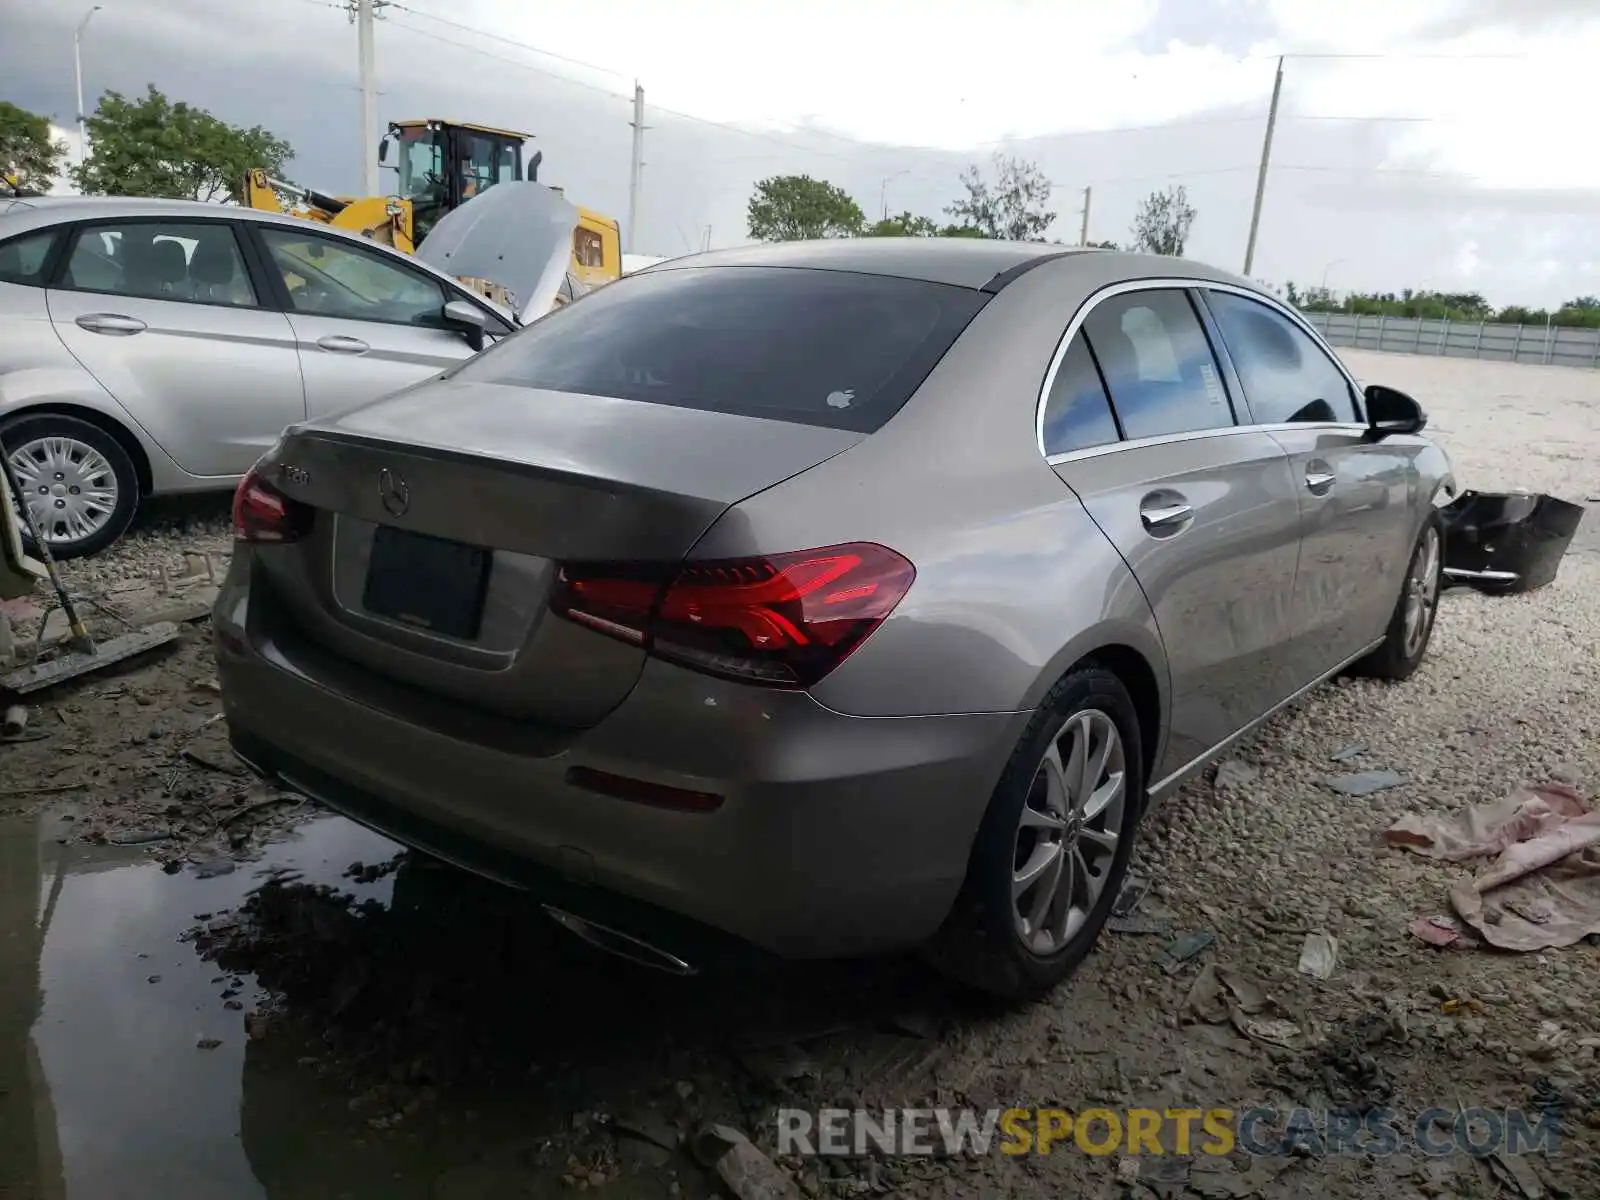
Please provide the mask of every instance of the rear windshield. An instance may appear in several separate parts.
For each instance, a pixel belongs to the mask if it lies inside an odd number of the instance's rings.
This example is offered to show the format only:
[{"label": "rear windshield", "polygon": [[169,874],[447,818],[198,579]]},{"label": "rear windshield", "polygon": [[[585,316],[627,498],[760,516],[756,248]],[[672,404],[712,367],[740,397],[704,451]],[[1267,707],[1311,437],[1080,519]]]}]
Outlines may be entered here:
[{"label": "rear windshield", "polygon": [[917,280],[814,269],[727,266],[672,269],[623,278],[534,323],[458,369],[458,379],[607,396],[864,432],[874,432],[904,404],[988,298],[978,291]]}]

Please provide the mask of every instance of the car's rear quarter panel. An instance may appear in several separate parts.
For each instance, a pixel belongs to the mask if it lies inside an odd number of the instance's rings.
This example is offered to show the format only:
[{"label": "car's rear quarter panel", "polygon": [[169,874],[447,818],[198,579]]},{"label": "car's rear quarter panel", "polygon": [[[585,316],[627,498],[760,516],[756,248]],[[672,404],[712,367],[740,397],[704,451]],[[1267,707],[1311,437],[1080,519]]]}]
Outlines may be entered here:
[{"label": "car's rear quarter panel", "polygon": [[1073,312],[1091,292],[1126,275],[1126,264],[1074,256],[1042,264],[1009,283],[977,317],[907,405],[879,431],[837,457],[735,506],[696,545],[696,559],[807,548],[855,540],[880,542],[907,556],[917,568],[915,584],[890,618],[863,647],[812,690],[822,704],[856,716],[1030,711],[1074,662],[1105,646],[1128,646],[1150,666],[1164,711],[1167,681],[1157,631],[1147,603],[1122,560],[1037,450],[1035,406],[1051,356]]}]

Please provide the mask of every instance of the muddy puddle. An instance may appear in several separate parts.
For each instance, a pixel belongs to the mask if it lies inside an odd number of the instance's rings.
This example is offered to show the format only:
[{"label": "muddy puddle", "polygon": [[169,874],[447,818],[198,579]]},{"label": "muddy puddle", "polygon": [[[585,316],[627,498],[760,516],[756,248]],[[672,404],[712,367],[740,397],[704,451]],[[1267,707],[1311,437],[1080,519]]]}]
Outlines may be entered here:
[{"label": "muddy puddle", "polygon": [[313,817],[254,861],[168,872],[137,847],[92,847],[65,839],[58,815],[0,817],[0,1196],[8,1200],[163,1197],[483,1197],[569,1194],[580,1186],[618,1197],[710,1195],[710,1185],[681,1142],[707,1119],[761,1127],[778,1097],[853,1091],[864,1078],[905,1084],[932,1064],[952,1014],[929,1014],[914,997],[928,984],[920,969],[901,964],[794,971],[754,968],[683,980],[600,955],[554,926],[523,896],[433,863],[410,861],[390,842],[334,816]]}]

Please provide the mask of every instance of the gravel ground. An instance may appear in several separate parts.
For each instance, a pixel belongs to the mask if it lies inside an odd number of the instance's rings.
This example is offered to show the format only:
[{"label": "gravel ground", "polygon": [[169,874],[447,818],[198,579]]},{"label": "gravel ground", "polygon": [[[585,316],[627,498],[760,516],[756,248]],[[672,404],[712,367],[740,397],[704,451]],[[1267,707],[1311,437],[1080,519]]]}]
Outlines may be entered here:
[{"label": "gravel ground", "polygon": [[[254,972],[279,998],[264,1055],[351,1093],[350,1156],[434,1154],[437,1195],[511,1195],[602,1182],[613,1195],[705,1194],[706,1178],[682,1151],[640,1150],[713,1118],[770,1144],[774,1104],[1173,1107],[1323,1106],[1366,1099],[1412,1116],[1430,1107],[1530,1107],[1560,1096],[1566,1105],[1561,1152],[1524,1168],[1521,1194],[1592,1195],[1600,1130],[1600,946],[1521,956],[1430,949],[1406,933],[1412,919],[1447,909],[1445,891],[1459,871],[1377,846],[1378,833],[1405,811],[1448,813],[1530,783],[1566,779],[1590,797],[1600,785],[1596,636],[1600,631],[1600,527],[1581,530],[1555,584],[1529,597],[1489,598],[1461,589],[1445,594],[1428,661],[1404,686],[1347,681],[1323,689],[1240,750],[1221,780],[1199,779],[1169,801],[1148,824],[1134,870],[1154,883],[1131,932],[1108,934],[1074,981],[1047,1002],[1011,1012],[972,1006],[905,963],[810,967],[692,985],[647,978],[538,933],[506,892],[410,864],[400,868],[416,904],[350,906],[335,892],[292,883],[268,887],[237,928],[194,940],[231,972]],[[1017,1159],[783,1164],[806,1194],[1368,1197],[1518,1195],[1509,1166],[1462,1157],[1296,1155],[1248,1167],[1067,1152]],[[190,763],[173,798],[160,790],[176,759],[173,738],[207,738],[209,655],[202,626],[178,651],[149,665],[51,695],[38,709],[57,749],[68,744],[84,780],[82,829],[137,829],[165,810],[185,836],[159,854],[197,858],[220,849],[206,822],[236,785]],[[1466,488],[1529,487],[1581,502],[1600,493],[1600,372],[1345,352],[1358,375],[1409,390],[1422,401]],[[178,570],[184,545],[225,549],[220,509],[162,517],[100,559],[70,568],[76,585],[89,592],[144,581],[159,560]],[[1284,1021],[1278,1046],[1185,1018],[1185,996],[1207,964],[1242,973],[1269,991]],[[1341,798],[1325,786],[1327,776],[1370,767],[1398,771],[1404,784],[1369,798]],[[1339,966],[1325,982],[1297,973],[1296,962],[1311,931],[1339,938]],[[55,760],[37,743],[0,749],[7,793]],[[1165,971],[1159,950],[1188,931],[1215,938],[1187,964]],[[259,855],[282,827],[269,827],[236,849]],[[282,1194],[323,1194],[309,1173]],[[1355,742],[1365,747],[1349,765],[1330,757]],[[395,870],[389,862],[354,872],[367,881]],[[437,1149],[473,1145],[470,1163]]]}]

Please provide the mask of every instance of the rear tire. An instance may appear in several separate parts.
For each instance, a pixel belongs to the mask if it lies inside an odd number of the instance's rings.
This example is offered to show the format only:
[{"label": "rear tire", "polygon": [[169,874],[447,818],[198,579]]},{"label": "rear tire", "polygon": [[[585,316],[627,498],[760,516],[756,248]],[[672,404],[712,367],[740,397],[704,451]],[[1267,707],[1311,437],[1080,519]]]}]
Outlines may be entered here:
[{"label": "rear tire", "polygon": [[[1120,678],[1102,668],[1090,666],[1073,670],[1053,688],[1026,729],[1001,776],[974,843],[967,878],[950,915],[928,952],[936,968],[969,987],[1008,999],[1035,999],[1070,977],[1095,944],[1125,877],[1143,804],[1145,784],[1141,732],[1134,704]],[[1056,893],[1043,896],[1054,872]]]},{"label": "rear tire", "polygon": [[1441,591],[1443,548],[1442,524],[1436,515],[1430,515],[1419,536],[1408,565],[1401,591],[1381,646],[1351,668],[1354,674],[1396,682],[1409,678],[1419,667],[1430,643]]},{"label": "rear tire", "polygon": [[[0,440],[53,557],[61,561],[94,555],[109,546],[125,532],[139,507],[140,495],[138,475],[130,456],[116,438],[95,424],[62,413],[24,414],[0,425]],[[25,523],[21,524],[25,547],[31,555],[38,555]],[[82,533],[74,536],[74,514]]]}]

